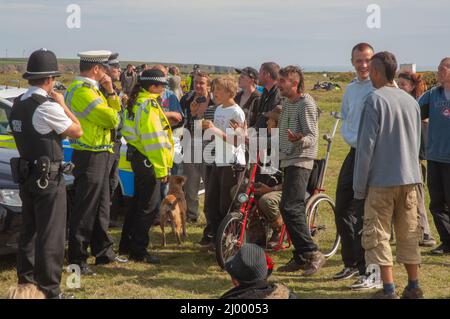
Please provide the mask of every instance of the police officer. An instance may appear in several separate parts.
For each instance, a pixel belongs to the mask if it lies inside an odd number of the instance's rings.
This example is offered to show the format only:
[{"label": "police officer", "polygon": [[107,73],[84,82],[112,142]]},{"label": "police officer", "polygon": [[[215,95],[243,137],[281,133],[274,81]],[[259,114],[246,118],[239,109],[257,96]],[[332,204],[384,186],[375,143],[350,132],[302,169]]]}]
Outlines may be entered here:
[{"label": "police officer", "polygon": [[[121,109],[118,113],[119,117],[119,124],[117,128],[111,131],[112,137],[114,144],[113,148],[114,156],[111,156],[111,170],[109,180],[111,201],[112,201],[119,181],[119,177],[118,173],[119,167],[121,143],[121,136],[120,129],[122,128],[123,108],[123,102],[126,97],[114,83],[115,82],[120,81],[121,70],[120,67],[120,63],[118,59],[119,53],[113,53],[108,59],[108,66],[107,75],[111,77],[113,88],[116,93],[121,99]],[[119,208],[115,206],[113,202],[111,203],[111,213],[109,227],[117,227],[117,212]],[[100,87],[100,91],[106,96],[108,93],[104,87]]]},{"label": "police officer", "polygon": [[163,92],[167,80],[162,70],[150,69],[142,72],[130,96],[124,116],[124,125],[122,133],[127,142],[128,147],[127,154],[127,159],[131,161],[132,169],[134,173],[134,195],[131,207],[127,214],[122,233],[120,248],[121,252],[128,252],[131,259],[154,264],[160,262],[158,258],[149,254],[147,248],[149,241],[149,230],[157,214],[160,197],[160,185],[167,182],[169,171],[173,164],[173,157],[174,153],[172,131],[169,122],[157,100]]},{"label": "police officer", "polygon": [[[116,256],[113,250],[113,241],[108,232],[110,213],[110,195],[109,178],[111,170],[111,158],[114,154],[113,149],[114,142],[111,136],[111,131],[118,127],[119,122],[120,100],[113,88],[111,79],[106,73],[108,66],[108,59],[111,55],[111,51],[89,51],[79,53],[80,59],[80,74],[68,88],[65,99],[67,104],[78,118],[85,134],[80,138],[69,140],[74,150],[72,158],[75,168],[73,172],[75,179],[75,192],[74,205],[70,220],[68,257],[70,263],[79,265],[83,275],[95,275],[86,262],[89,255],[87,249],[90,244],[92,255],[96,256],[95,265],[108,264],[113,261],[126,262]],[[106,98],[99,90],[100,85],[107,91]]]},{"label": "police officer", "polygon": [[20,183],[20,195],[22,202],[22,222],[19,243],[17,270],[19,284],[33,283],[49,298],[57,299],[64,297],[60,292],[61,275],[64,258],[64,253],[67,207],[65,182],[62,173],[63,169],[62,162],[63,158],[62,137],[67,136],[74,139],[82,136],[82,129],[79,122],[64,103],[64,99],[62,95],[53,91],[56,76],[60,76],[56,56],[52,51],[42,49],[32,53],[28,60],[27,69],[23,76],[28,82],[30,86],[26,92],[15,100],[10,117],[10,127],[15,140],[20,157],[11,161],[12,171],[16,181]]}]

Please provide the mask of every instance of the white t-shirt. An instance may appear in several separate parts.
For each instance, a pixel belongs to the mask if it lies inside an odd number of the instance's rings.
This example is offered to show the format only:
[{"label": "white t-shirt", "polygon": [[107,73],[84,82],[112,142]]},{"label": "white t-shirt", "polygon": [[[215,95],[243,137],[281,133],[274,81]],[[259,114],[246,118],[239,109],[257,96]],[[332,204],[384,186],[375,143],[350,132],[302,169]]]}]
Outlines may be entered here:
[{"label": "white t-shirt", "polygon": [[[232,144],[225,141],[219,136],[215,136],[215,162],[217,166],[230,166],[235,163],[245,165],[245,146],[243,145],[236,147]],[[222,105],[218,106],[214,114],[214,125],[224,132],[226,132],[229,137],[234,137],[234,131],[229,124],[230,120],[234,120],[242,125],[245,120],[245,114],[239,105],[236,104],[225,108]],[[234,138],[229,140],[232,142]]]},{"label": "white t-shirt", "polygon": [[[71,119],[66,115],[63,108],[59,104],[55,102],[48,101],[38,106],[32,118],[32,123],[36,131],[43,135],[54,131],[58,134],[61,134],[69,128],[73,123]],[[31,86],[23,95],[20,100],[22,101],[28,98],[33,94],[43,95],[41,96],[47,97],[48,95],[46,91],[38,87]]]}]

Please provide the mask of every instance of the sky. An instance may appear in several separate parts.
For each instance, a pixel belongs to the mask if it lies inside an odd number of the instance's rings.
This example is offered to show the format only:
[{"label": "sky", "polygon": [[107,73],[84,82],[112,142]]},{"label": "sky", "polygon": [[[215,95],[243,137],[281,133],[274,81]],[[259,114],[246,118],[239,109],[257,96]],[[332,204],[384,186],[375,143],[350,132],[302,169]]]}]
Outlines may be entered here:
[{"label": "sky", "polygon": [[[258,67],[262,62],[274,61],[283,66],[290,64],[299,65],[307,69],[334,67],[351,69],[350,55],[351,49],[357,42],[370,42],[377,51],[389,51],[395,54],[399,63],[415,63],[421,68],[434,69],[442,58],[450,55],[450,1],[446,0],[220,0],[39,0],[0,0],[0,58],[5,57],[7,49],[8,57],[27,57],[32,51],[44,47],[53,51],[61,58],[75,58],[78,51],[105,49],[120,53],[121,60],[175,63],[194,63],[241,67],[246,66]],[[376,4],[380,7],[381,28],[369,29],[367,25],[368,14],[367,9],[370,4]],[[70,14],[65,11],[70,4],[77,4],[80,8],[80,28],[68,28],[66,22]]]}]

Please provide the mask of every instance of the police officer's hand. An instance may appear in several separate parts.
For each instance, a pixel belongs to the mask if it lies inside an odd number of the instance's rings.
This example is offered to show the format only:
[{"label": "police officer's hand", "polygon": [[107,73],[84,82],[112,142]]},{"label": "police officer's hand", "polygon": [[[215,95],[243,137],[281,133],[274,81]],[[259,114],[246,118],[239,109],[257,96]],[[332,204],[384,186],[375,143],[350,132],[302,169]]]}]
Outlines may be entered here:
[{"label": "police officer's hand", "polygon": [[62,106],[65,105],[64,98],[64,96],[60,93],[52,90],[49,94],[51,98],[55,100],[56,102]]},{"label": "police officer's hand", "polygon": [[111,77],[106,74],[104,74],[103,78],[99,81],[100,85],[109,93],[113,93],[114,92],[113,88],[112,81]]}]

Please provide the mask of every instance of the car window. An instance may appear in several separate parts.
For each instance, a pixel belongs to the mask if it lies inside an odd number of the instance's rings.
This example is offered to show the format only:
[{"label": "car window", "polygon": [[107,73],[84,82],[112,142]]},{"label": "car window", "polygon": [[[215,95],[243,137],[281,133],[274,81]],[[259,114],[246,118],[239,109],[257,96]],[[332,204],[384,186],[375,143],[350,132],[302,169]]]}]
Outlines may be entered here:
[{"label": "car window", "polygon": [[10,107],[0,102],[0,134],[7,134],[8,124],[9,126],[8,118],[8,114],[7,109],[9,112],[10,108]]}]

